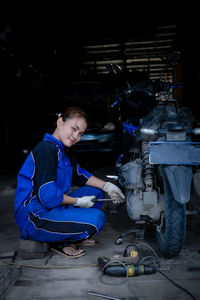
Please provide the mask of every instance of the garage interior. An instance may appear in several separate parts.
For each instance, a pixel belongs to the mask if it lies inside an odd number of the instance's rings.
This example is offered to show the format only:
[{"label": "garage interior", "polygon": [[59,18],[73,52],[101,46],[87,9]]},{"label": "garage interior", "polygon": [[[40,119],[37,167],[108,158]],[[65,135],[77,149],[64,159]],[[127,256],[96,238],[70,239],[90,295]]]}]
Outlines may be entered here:
[{"label": "garage interior", "polygon": [[[1,13],[0,32],[1,123],[0,174],[0,209],[1,213],[0,254],[0,298],[8,300],[21,299],[96,299],[100,298],[115,299],[200,299],[200,291],[198,284],[200,278],[199,217],[200,207],[199,198],[195,199],[197,212],[193,215],[188,216],[186,240],[183,248],[178,257],[166,259],[157,251],[154,228],[149,227],[143,237],[132,234],[124,238],[124,242],[118,246],[115,242],[117,237],[133,228],[133,222],[128,216],[124,205],[118,207],[110,203],[105,204],[104,209],[107,219],[106,226],[97,238],[99,245],[87,249],[87,255],[72,262],[64,257],[47,252],[43,258],[24,260],[17,252],[20,234],[13,215],[14,199],[17,174],[28,154],[50,128],[63,108],[70,104],[79,104],[87,110],[92,123],[96,130],[106,125],[114,123],[117,130],[118,115],[110,106],[121,94],[128,81],[133,86],[138,82],[149,81],[156,83],[161,79],[167,82],[178,83],[182,86],[173,88],[173,96],[177,101],[179,107],[190,107],[197,124],[200,120],[198,97],[198,89],[200,78],[198,42],[196,36],[196,25],[188,20],[194,21],[195,6],[190,14],[183,2],[177,0],[164,3],[158,1],[137,3],[123,2],[108,7],[107,3],[97,1],[93,3],[75,3],[65,6],[58,4],[39,5],[28,4],[22,8],[8,9]],[[127,245],[147,243],[158,253],[161,264],[160,269],[167,277],[158,273],[127,278],[102,276],[102,270],[96,266],[88,267],[89,263],[95,265],[99,256],[121,255]],[[74,151],[82,166],[103,179],[108,175],[116,175],[115,164],[121,152],[120,140],[115,144],[109,143],[98,149],[98,145],[81,144]],[[121,68],[120,72],[113,73],[109,67],[117,65]],[[172,63],[172,54],[178,55],[178,62]],[[145,255],[152,255],[151,250],[145,248]]]}]

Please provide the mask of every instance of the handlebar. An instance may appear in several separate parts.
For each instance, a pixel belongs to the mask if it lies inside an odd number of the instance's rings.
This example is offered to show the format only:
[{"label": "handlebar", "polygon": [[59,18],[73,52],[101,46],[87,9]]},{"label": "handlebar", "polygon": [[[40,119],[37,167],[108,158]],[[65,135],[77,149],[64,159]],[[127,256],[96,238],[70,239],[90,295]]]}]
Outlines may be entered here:
[{"label": "handlebar", "polygon": [[137,92],[142,92],[148,95],[149,96],[156,96],[156,93],[165,92],[167,92],[168,93],[171,88],[181,88],[185,85],[184,84],[183,82],[172,82],[172,83],[168,81],[160,81],[153,87],[152,88],[152,92],[149,88],[143,87],[131,87],[129,83],[127,83],[128,85],[128,89],[125,89],[116,99],[111,105],[112,108],[118,104],[119,104],[119,102],[123,101],[125,97],[129,96]]},{"label": "handlebar", "polygon": [[113,104],[112,102],[111,107],[113,107],[119,103],[119,102],[123,100],[123,97],[125,97],[132,94],[134,91],[135,90],[131,88],[126,90],[125,90],[121,93],[119,97],[117,97],[117,99]]},{"label": "handlebar", "polygon": [[124,100],[124,97],[130,96],[130,95],[135,93],[138,92],[143,92],[148,95],[151,96],[153,96],[153,93],[147,89],[143,88],[136,87],[132,88],[130,86],[130,88],[123,91],[111,105],[112,108],[120,102]]}]

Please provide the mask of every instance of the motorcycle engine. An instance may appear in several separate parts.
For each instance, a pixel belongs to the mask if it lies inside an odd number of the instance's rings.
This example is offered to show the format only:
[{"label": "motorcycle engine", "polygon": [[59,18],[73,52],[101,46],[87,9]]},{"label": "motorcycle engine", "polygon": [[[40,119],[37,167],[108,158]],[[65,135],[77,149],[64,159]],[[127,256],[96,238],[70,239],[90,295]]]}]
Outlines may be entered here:
[{"label": "motorcycle engine", "polygon": [[151,188],[150,187],[146,188],[142,175],[143,169],[143,161],[139,158],[124,164],[118,164],[118,179],[120,184],[125,187],[126,197],[126,206],[127,212],[130,218],[135,221],[138,221],[142,219],[142,217],[148,217],[154,221],[159,221],[161,212],[165,210],[165,205],[164,196],[159,192]]}]

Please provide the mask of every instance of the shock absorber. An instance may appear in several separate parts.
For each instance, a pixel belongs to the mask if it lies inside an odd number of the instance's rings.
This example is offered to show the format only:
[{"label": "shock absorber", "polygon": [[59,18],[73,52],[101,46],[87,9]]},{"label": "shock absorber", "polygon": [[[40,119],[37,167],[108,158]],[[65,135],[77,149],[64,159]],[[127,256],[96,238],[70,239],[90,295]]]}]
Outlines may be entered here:
[{"label": "shock absorber", "polygon": [[146,189],[146,191],[149,191],[153,189],[154,179],[154,175],[153,177],[154,171],[154,166],[149,163],[149,142],[147,140],[143,140],[142,143],[142,157],[143,161],[144,177],[144,181]]}]

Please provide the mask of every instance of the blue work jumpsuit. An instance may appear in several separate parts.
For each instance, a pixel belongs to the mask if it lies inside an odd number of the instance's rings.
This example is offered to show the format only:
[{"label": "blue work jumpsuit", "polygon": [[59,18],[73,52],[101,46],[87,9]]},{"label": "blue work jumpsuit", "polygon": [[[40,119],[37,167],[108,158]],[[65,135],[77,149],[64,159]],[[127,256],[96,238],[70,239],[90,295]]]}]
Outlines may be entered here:
[{"label": "blue work jumpsuit", "polygon": [[[44,138],[33,150],[28,156],[17,176],[17,187],[15,197],[15,218],[21,232],[21,238],[46,242],[79,241],[95,235],[102,230],[105,223],[105,214],[100,210],[103,202],[98,202],[91,208],[81,208],[70,205],[61,205],[63,198],[63,194],[67,194],[73,197],[79,197],[93,195],[98,199],[104,198],[104,193],[100,189],[89,186],[85,186],[85,182],[93,175],[84,169],[74,160],[70,160],[66,154],[62,142],[58,140],[51,135],[47,133]],[[76,190],[70,192],[72,184],[82,186]]]}]

